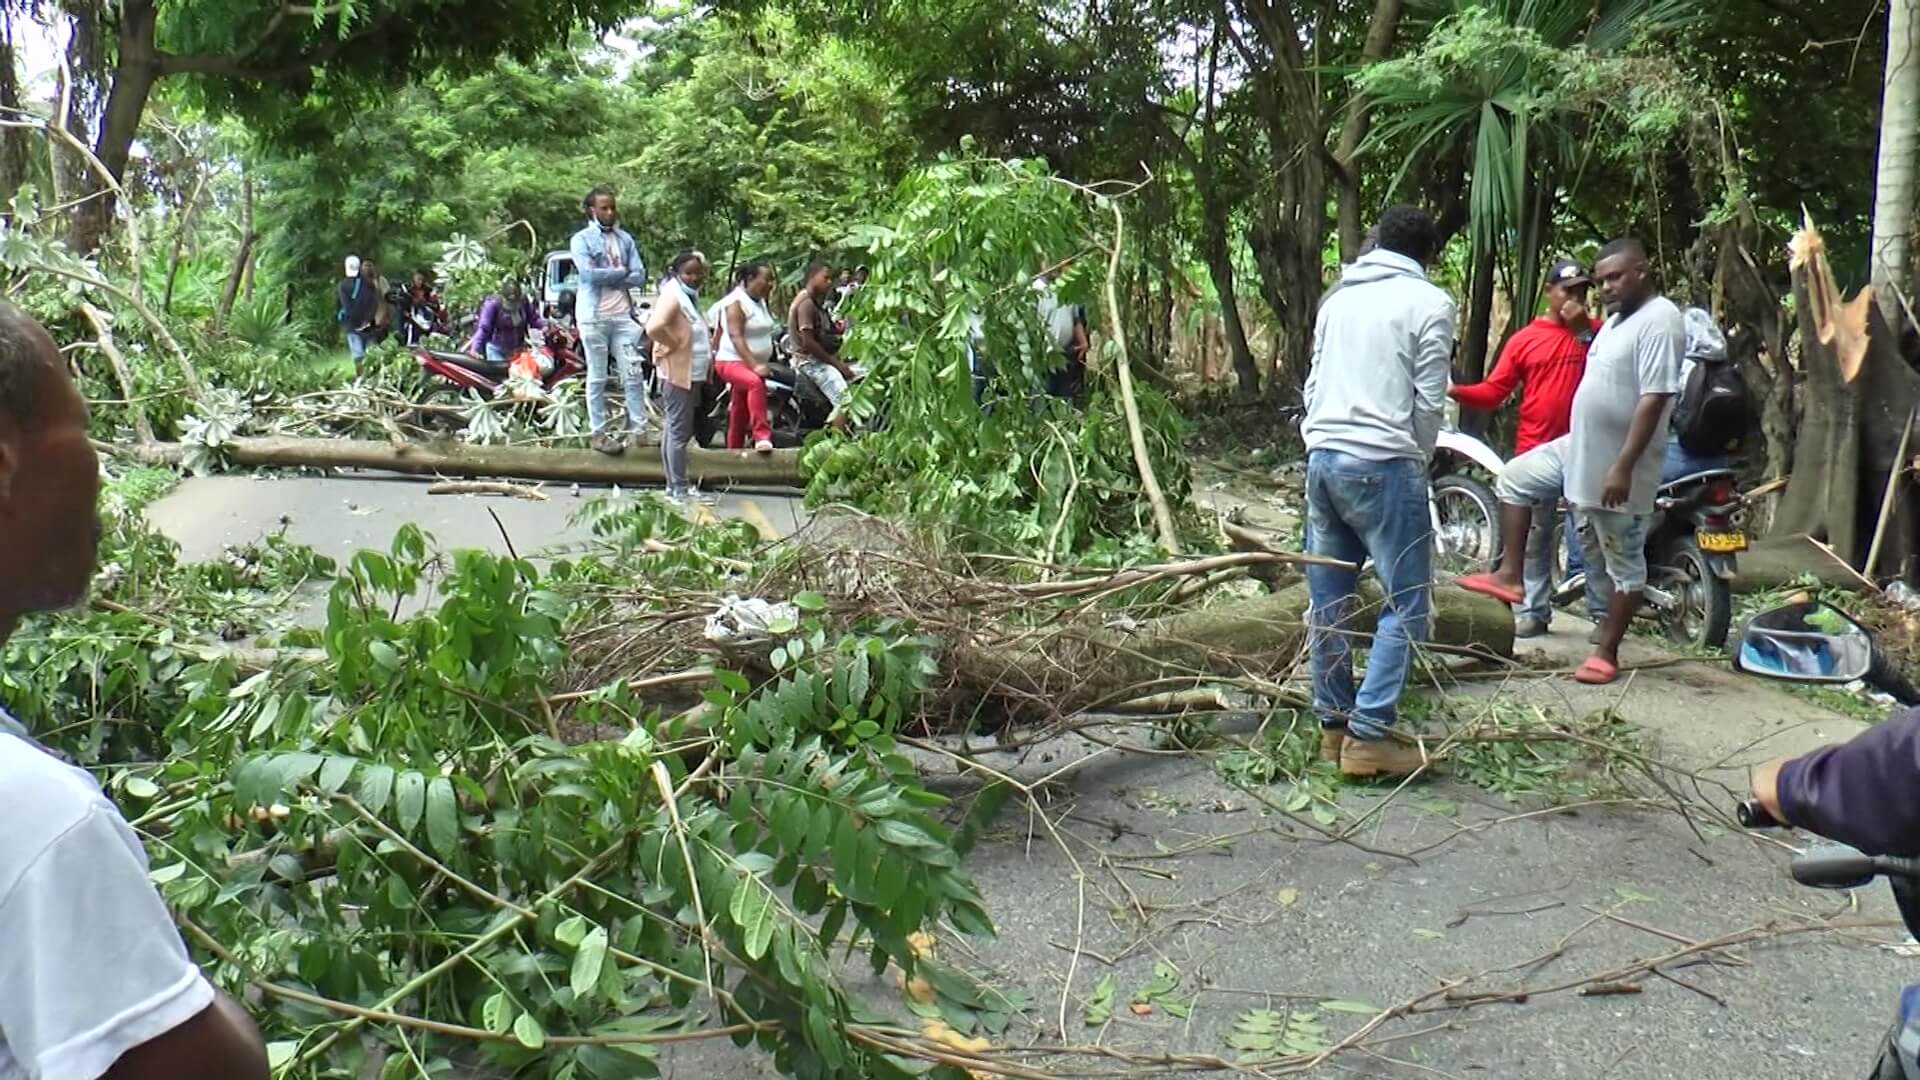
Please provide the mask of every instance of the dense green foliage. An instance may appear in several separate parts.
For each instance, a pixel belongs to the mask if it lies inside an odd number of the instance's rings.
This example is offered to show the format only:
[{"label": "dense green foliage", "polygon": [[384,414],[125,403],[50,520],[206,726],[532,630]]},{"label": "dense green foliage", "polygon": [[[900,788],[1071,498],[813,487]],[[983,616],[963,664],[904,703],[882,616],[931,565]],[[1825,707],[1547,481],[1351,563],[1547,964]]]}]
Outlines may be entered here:
[{"label": "dense green foliage", "polygon": [[[697,529],[651,500],[596,507],[594,550],[548,569],[470,551],[441,555],[418,530],[403,528],[387,552],[359,552],[329,588],[325,629],[288,633],[285,645],[319,644],[250,674],[199,634],[259,630],[245,615],[332,568],[281,542],[186,568],[132,516],[153,485],[139,473],[114,485],[105,590],[126,604],[30,626],[9,643],[0,676],[9,702],[47,741],[97,769],[154,849],[154,876],[196,946],[215,949],[214,976],[238,994],[250,983],[266,994],[256,1014],[285,1077],[412,1076],[474,1053],[547,1077],[652,1077],[652,1042],[704,1026],[750,1024],[784,1070],[799,1076],[907,1076],[871,1034],[876,1017],[843,987],[835,952],[852,948],[978,1001],[970,979],[920,957],[910,939],[938,921],[977,935],[993,928],[958,864],[957,837],[930,814],[941,803],[891,741],[935,670],[925,642],[884,624],[836,631],[818,613],[820,598],[801,595],[763,682],[721,670],[701,706],[668,720],[620,681],[597,689],[570,711],[570,724],[620,731],[613,741],[560,741],[542,715],[571,633],[609,614],[609,585],[639,567],[657,580],[703,580],[754,542],[746,526]],[[439,1036],[403,1022],[364,1044],[350,1011],[327,1002],[427,1015],[467,1030]],[[438,612],[407,618],[395,614],[430,590]]]},{"label": "dense green foliage", "polygon": [[[873,252],[874,284],[854,294],[847,353],[870,366],[870,378],[855,391],[856,415],[885,424],[855,440],[823,438],[810,447],[811,495],[963,526],[973,542],[1015,550],[1119,560],[1147,553],[1147,513],[1111,373],[1111,356],[1091,362],[1085,408],[1043,395],[1045,377],[1062,363],[1041,322],[1034,274],[1068,264],[1056,288],[1063,303],[1089,302],[1106,265],[1086,200],[1035,162],[955,160],[924,168],[902,184],[888,222],[861,233],[862,244]],[[1155,472],[1176,498],[1184,497],[1187,477],[1180,417],[1159,393],[1143,388],[1141,406]],[[991,370],[983,403],[975,403],[969,344]]]},{"label": "dense green foliage", "polygon": [[837,250],[904,170],[908,145],[893,89],[846,47],[823,41],[775,15],[740,25],[682,15],[668,19],[639,36],[642,58],[630,65],[603,50],[542,51],[525,60],[504,57],[488,72],[460,77],[439,75],[411,83],[287,149],[263,148],[260,181],[271,260],[311,285],[316,304],[331,304],[330,282],[346,252],[379,257],[390,277],[439,261],[448,242],[468,237],[501,269],[527,274],[579,227],[581,196],[596,183],[612,183],[620,193],[624,218],[651,266],[659,267],[685,247],[704,249],[722,271],[746,258],[771,258],[791,280],[814,253]]}]

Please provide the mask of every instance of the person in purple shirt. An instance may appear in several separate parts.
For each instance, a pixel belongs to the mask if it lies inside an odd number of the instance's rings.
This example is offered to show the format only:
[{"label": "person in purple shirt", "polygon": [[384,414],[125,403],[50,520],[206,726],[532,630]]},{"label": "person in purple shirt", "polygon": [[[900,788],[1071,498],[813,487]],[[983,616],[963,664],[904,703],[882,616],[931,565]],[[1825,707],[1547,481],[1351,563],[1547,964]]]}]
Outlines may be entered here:
[{"label": "person in purple shirt", "polygon": [[1920,856],[1920,727],[1920,709],[1907,709],[1845,743],[1826,747],[1798,757],[1773,761],[1758,768],[1752,778],[1753,795],[1777,820],[1875,855]]},{"label": "person in purple shirt", "polygon": [[516,279],[510,277],[502,281],[499,291],[485,301],[476,320],[475,331],[467,350],[468,354],[479,360],[483,355],[488,362],[504,366],[513,355],[527,346],[529,329],[544,329],[544,322],[536,305],[526,296],[521,285]]}]

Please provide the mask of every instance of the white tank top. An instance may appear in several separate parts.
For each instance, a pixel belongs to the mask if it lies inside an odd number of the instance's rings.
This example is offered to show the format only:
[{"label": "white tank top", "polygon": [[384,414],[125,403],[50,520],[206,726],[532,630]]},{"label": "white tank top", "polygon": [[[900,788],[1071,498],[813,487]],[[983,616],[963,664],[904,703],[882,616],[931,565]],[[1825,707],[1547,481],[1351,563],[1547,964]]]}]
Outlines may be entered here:
[{"label": "white tank top", "polygon": [[[755,299],[742,287],[738,287],[720,302],[716,309],[716,323],[720,328],[720,343],[716,360],[722,362],[769,362],[772,356],[775,322],[764,302]],[[736,346],[729,325],[728,310],[736,305],[741,306],[745,316],[746,345],[749,356],[743,357]]]}]

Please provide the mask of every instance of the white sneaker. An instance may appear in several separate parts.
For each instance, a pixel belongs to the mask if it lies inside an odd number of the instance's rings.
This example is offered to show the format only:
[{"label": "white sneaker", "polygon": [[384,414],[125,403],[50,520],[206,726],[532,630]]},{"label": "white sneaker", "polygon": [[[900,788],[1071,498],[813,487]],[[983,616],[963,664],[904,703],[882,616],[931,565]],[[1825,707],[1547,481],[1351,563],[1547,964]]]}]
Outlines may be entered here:
[{"label": "white sneaker", "polygon": [[762,439],[756,442],[754,448],[756,451],[763,454],[770,453],[775,449],[774,445],[770,440]]}]

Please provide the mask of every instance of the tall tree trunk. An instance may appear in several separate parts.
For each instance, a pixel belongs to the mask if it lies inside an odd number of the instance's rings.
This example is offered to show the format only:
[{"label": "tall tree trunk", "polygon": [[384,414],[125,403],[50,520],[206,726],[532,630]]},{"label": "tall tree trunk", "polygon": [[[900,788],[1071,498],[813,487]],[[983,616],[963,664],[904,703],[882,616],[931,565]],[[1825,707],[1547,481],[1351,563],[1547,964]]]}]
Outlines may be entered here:
[{"label": "tall tree trunk", "polygon": [[[1335,152],[1340,256],[1344,263],[1356,259],[1363,237],[1360,178],[1357,163],[1358,153],[1370,126],[1371,104],[1364,96],[1356,93],[1350,101]],[[1384,58],[1396,34],[1404,7],[1404,0],[1375,0],[1361,59],[1364,65]]]},{"label": "tall tree trunk", "polygon": [[[31,167],[30,146],[27,130],[18,128],[0,128],[0,217],[9,214],[8,203],[29,177]],[[23,108],[20,92],[13,39],[13,12],[11,7],[0,6],[0,108],[17,111]]]},{"label": "tall tree trunk", "polygon": [[[155,36],[157,13],[153,0],[122,0],[111,88],[108,95],[95,148],[96,155],[116,181],[124,181],[133,143],[149,97],[162,72]],[[69,237],[69,246],[77,253],[91,253],[97,249],[115,207],[111,192],[77,207]]]},{"label": "tall tree trunk", "polygon": [[[229,275],[214,314],[214,326],[217,331],[223,328],[230,315],[243,278],[250,282],[257,238],[254,226],[254,192],[251,171],[243,171],[242,196],[242,234]],[[290,291],[288,306],[288,322],[291,322],[292,303]],[[251,299],[250,286],[247,298]]]},{"label": "tall tree trunk", "polygon": [[1920,0],[1890,0],[1871,248],[1871,282],[1882,311],[1899,340],[1905,321],[1898,295],[1911,291],[1911,239],[1916,189],[1916,154],[1920,149]]},{"label": "tall tree trunk", "polygon": [[1250,401],[1260,393],[1260,378],[1237,302],[1237,289],[1228,236],[1225,206],[1215,198],[1208,200],[1203,213],[1203,252],[1213,284],[1219,297],[1223,327],[1237,381],[1237,396]]},{"label": "tall tree trunk", "polygon": [[1458,366],[1460,379],[1468,383],[1480,382],[1485,376],[1496,279],[1496,257],[1490,252],[1476,252],[1473,260],[1468,322],[1460,343]]}]

